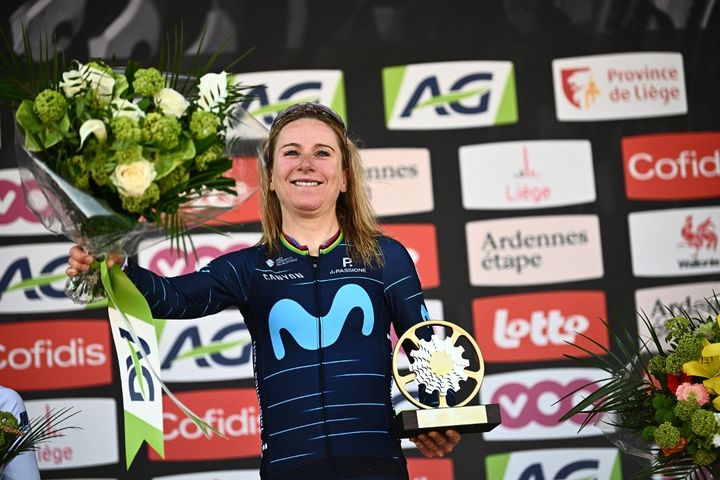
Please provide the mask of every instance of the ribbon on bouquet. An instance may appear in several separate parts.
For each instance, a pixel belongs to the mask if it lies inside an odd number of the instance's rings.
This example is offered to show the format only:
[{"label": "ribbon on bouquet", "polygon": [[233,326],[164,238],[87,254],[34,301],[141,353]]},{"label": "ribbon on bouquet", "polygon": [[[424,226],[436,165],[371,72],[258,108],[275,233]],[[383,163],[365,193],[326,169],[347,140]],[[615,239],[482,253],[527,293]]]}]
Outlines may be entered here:
[{"label": "ribbon on bouquet", "polygon": [[120,373],[123,400],[126,468],[129,468],[143,442],[146,442],[164,459],[163,417],[162,392],[190,418],[207,437],[210,431],[222,436],[219,432],[196,415],[175,396],[162,381],[159,374],[160,367],[156,325],[146,300],[118,265],[108,268],[106,259],[100,263],[101,279],[108,296],[108,312]]}]

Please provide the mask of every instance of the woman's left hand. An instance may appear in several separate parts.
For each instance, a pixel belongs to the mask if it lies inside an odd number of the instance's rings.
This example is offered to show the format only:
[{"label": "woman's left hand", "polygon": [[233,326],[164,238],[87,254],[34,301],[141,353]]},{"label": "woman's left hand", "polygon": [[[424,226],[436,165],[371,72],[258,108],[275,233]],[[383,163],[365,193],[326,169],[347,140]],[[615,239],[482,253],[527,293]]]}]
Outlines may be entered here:
[{"label": "woman's left hand", "polygon": [[461,438],[460,434],[453,430],[446,430],[445,432],[433,431],[408,439],[413,442],[423,455],[430,458],[435,457],[442,457],[451,452],[459,442]]}]

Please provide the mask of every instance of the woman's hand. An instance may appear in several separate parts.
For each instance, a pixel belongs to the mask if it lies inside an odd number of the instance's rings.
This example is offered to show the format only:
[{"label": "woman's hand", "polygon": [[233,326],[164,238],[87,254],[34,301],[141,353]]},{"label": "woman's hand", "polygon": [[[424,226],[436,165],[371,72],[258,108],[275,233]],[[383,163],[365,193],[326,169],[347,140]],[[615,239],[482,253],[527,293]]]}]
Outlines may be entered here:
[{"label": "woman's hand", "polygon": [[[88,270],[95,259],[89,255],[79,246],[75,245],[70,249],[68,263],[68,267],[66,270],[66,274],[71,277]],[[124,263],[125,257],[120,254],[109,254],[107,261],[108,267],[111,267],[116,264],[120,264]]]},{"label": "woman's hand", "polygon": [[451,452],[459,442],[461,438],[460,434],[453,430],[446,430],[445,432],[433,431],[410,438],[410,439],[425,457],[442,457]]}]

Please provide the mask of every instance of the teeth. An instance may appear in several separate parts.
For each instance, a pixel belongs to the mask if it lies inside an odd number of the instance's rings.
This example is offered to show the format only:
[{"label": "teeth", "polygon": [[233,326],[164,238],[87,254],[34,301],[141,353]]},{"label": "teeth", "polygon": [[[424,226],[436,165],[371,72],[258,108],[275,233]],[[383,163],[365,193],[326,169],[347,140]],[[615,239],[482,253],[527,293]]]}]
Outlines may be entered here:
[{"label": "teeth", "polygon": [[292,182],[294,185],[308,187],[314,186],[318,186],[321,182],[314,181],[294,181]]}]

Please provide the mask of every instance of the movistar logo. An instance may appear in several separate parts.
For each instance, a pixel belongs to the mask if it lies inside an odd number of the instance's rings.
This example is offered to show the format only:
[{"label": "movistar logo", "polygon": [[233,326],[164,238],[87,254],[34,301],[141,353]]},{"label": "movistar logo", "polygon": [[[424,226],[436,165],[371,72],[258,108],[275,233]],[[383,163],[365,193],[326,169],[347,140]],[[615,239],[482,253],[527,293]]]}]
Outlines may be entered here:
[{"label": "movistar logo", "polygon": [[[287,331],[301,347],[307,350],[317,350],[321,347],[325,348],[332,345],[337,341],[348,316],[353,309],[361,308],[363,316],[362,333],[366,336],[371,334],[374,324],[374,314],[372,304],[368,294],[363,288],[355,284],[347,284],[338,290],[327,314],[319,318],[309,313],[298,303],[290,299],[279,300],[272,308],[269,315],[269,329],[275,357],[279,360],[285,357],[285,348],[280,334],[281,330]],[[318,340],[318,320],[322,334],[322,344]]]},{"label": "movistar logo", "polygon": [[517,122],[517,116],[514,73],[511,62],[443,62],[391,67],[383,69],[386,121],[389,129],[436,129],[472,127]]}]

